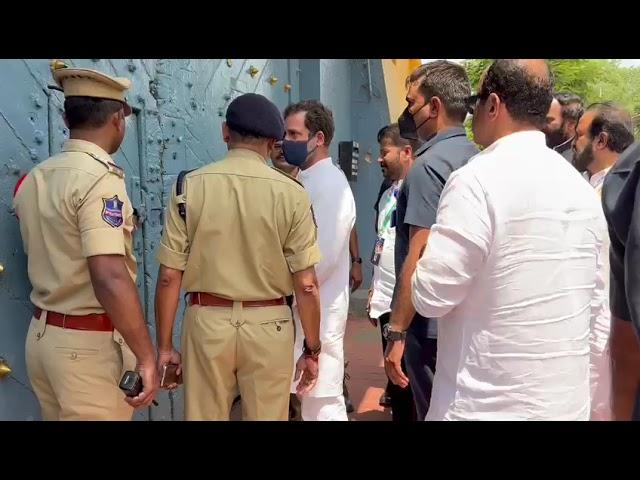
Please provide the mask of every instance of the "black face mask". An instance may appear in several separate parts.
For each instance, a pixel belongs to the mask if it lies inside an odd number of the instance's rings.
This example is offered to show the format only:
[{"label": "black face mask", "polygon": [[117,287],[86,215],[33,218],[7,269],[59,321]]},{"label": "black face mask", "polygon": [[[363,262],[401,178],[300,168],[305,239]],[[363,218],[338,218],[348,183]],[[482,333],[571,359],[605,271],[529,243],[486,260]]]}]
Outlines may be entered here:
[{"label": "black face mask", "polygon": [[426,103],[416,111],[415,114],[411,114],[409,110],[409,106],[407,106],[401,115],[398,119],[398,124],[400,136],[405,139],[410,140],[419,140],[418,130],[428,119],[424,120],[419,126],[416,127],[414,117],[420,110],[426,106]]}]

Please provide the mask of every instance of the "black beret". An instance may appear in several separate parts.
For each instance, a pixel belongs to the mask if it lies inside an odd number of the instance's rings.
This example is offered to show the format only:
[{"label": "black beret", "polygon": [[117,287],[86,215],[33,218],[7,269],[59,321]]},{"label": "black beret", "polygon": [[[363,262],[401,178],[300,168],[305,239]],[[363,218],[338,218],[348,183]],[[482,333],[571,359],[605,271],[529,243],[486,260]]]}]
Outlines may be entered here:
[{"label": "black beret", "polygon": [[241,133],[245,132],[257,136],[271,139],[282,140],[285,132],[283,118],[275,104],[262,95],[252,93],[248,93],[235,98],[228,107],[226,114],[226,122],[231,129],[237,130]]}]

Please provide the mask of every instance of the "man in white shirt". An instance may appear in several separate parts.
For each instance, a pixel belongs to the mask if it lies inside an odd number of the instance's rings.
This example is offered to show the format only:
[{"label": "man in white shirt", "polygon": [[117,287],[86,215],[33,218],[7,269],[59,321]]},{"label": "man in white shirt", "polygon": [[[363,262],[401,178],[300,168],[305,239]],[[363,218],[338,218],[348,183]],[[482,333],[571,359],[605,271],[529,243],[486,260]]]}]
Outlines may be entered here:
[{"label": "man in white shirt", "polygon": [[[613,399],[617,414],[615,419],[630,419],[638,386],[638,343],[630,323],[616,318],[612,324],[609,302],[610,269],[609,258],[610,241],[608,232],[605,233],[603,248],[603,261],[605,266],[606,302],[606,310],[596,323],[595,340],[599,348],[592,353],[592,410],[591,419],[596,420],[612,420],[611,350],[618,355],[614,359],[614,390],[617,394]],[[598,103],[590,106],[580,120],[576,132],[573,165],[587,176],[592,187],[601,199],[604,179],[622,153],[634,140],[632,117],[627,111],[610,103]]]},{"label": "man in white shirt", "polygon": [[[318,379],[315,387],[301,399],[302,420],[348,420],[343,393],[344,363],[344,352],[343,343],[348,312],[350,273],[351,264],[349,249],[350,236],[356,217],[354,197],[344,173],[334,165],[329,155],[329,146],[334,134],[334,123],[331,111],[318,101],[310,100],[291,105],[284,112],[286,135],[282,145],[284,157],[287,162],[300,168],[298,178],[310,196],[318,228],[318,241],[322,256],[321,262],[316,267],[321,303],[321,348]],[[295,351],[299,356],[303,349],[303,335],[297,335]],[[293,307],[297,331],[301,330],[295,300]],[[291,392],[295,392],[295,377]]]},{"label": "man in white shirt", "polygon": [[486,148],[450,176],[440,200],[436,221],[412,281],[412,299],[416,310],[425,316],[439,318],[438,358],[428,420],[589,420],[590,411],[590,340],[594,322],[604,307],[604,287],[601,252],[605,222],[597,197],[572,166],[546,145],[542,129],[552,97],[553,84],[548,65],[544,60],[496,60],[483,75],[479,93],[469,98],[475,141]]},{"label": "man in white shirt", "polygon": [[[395,222],[397,199],[401,185],[413,163],[413,152],[409,140],[401,138],[398,123],[383,127],[378,133],[378,140],[380,147],[380,163],[386,178],[391,182],[381,195],[377,205],[376,228],[377,236],[371,259],[373,266],[373,275],[367,309],[370,320],[375,327],[379,323],[382,337],[383,353],[386,349],[385,331],[388,327],[391,310],[391,302],[396,282],[394,253],[395,249]],[[393,421],[402,422],[415,420],[414,400],[410,386],[400,387],[389,381],[385,390],[389,397]],[[402,368],[406,369],[403,361]]]}]

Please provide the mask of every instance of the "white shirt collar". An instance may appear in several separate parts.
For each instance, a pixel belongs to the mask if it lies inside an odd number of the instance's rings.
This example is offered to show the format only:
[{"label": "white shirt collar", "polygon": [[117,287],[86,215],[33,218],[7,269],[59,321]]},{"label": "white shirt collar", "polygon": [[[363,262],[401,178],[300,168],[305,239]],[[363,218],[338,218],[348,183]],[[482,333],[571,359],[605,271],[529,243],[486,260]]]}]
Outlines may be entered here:
[{"label": "white shirt collar", "polygon": [[318,167],[333,164],[330,156],[319,161],[310,167],[304,170],[300,169],[299,174],[299,179],[309,177],[314,171],[322,169]]},{"label": "white shirt collar", "polygon": [[546,144],[544,133],[538,130],[527,130],[515,132],[500,138],[487,148],[487,150],[492,149],[499,145],[506,145],[532,142],[542,142]]},{"label": "white shirt collar", "polygon": [[597,188],[604,180],[604,178],[609,171],[610,171],[611,167],[608,167],[592,175],[589,179],[589,181],[592,187]]}]

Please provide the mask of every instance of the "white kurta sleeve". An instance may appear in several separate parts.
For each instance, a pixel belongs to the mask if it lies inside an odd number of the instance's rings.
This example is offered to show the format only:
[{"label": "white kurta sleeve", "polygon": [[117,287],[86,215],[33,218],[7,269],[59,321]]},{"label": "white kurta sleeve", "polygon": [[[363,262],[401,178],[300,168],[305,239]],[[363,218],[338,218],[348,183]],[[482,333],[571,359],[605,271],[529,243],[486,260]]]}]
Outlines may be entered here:
[{"label": "white kurta sleeve", "polygon": [[[591,420],[610,420],[612,415],[611,406],[611,385],[609,343],[611,316],[609,307],[606,277],[608,273],[604,257],[608,254],[609,245],[605,237],[602,248],[598,253],[597,264],[597,274],[591,302],[590,331],[590,374],[591,400]],[[609,235],[603,228],[604,235]]]},{"label": "white kurta sleeve", "polygon": [[335,201],[329,202],[320,201],[313,204],[318,225],[318,242],[323,259],[315,267],[318,282],[321,286],[336,268],[336,264],[341,261],[349,261],[344,257],[345,243],[348,245],[352,228],[355,222],[355,203],[350,189],[347,183],[346,188],[340,188],[326,194],[339,197],[337,212]]},{"label": "white kurta sleeve", "polygon": [[440,318],[462,302],[473,279],[487,258],[492,236],[492,222],[485,194],[480,184],[473,174],[463,170],[452,173],[443,191],[437,213],[436,223],[431,230],[425,252],[419,261],[412,280],[412,300],[417,312],[428,318]]}]

